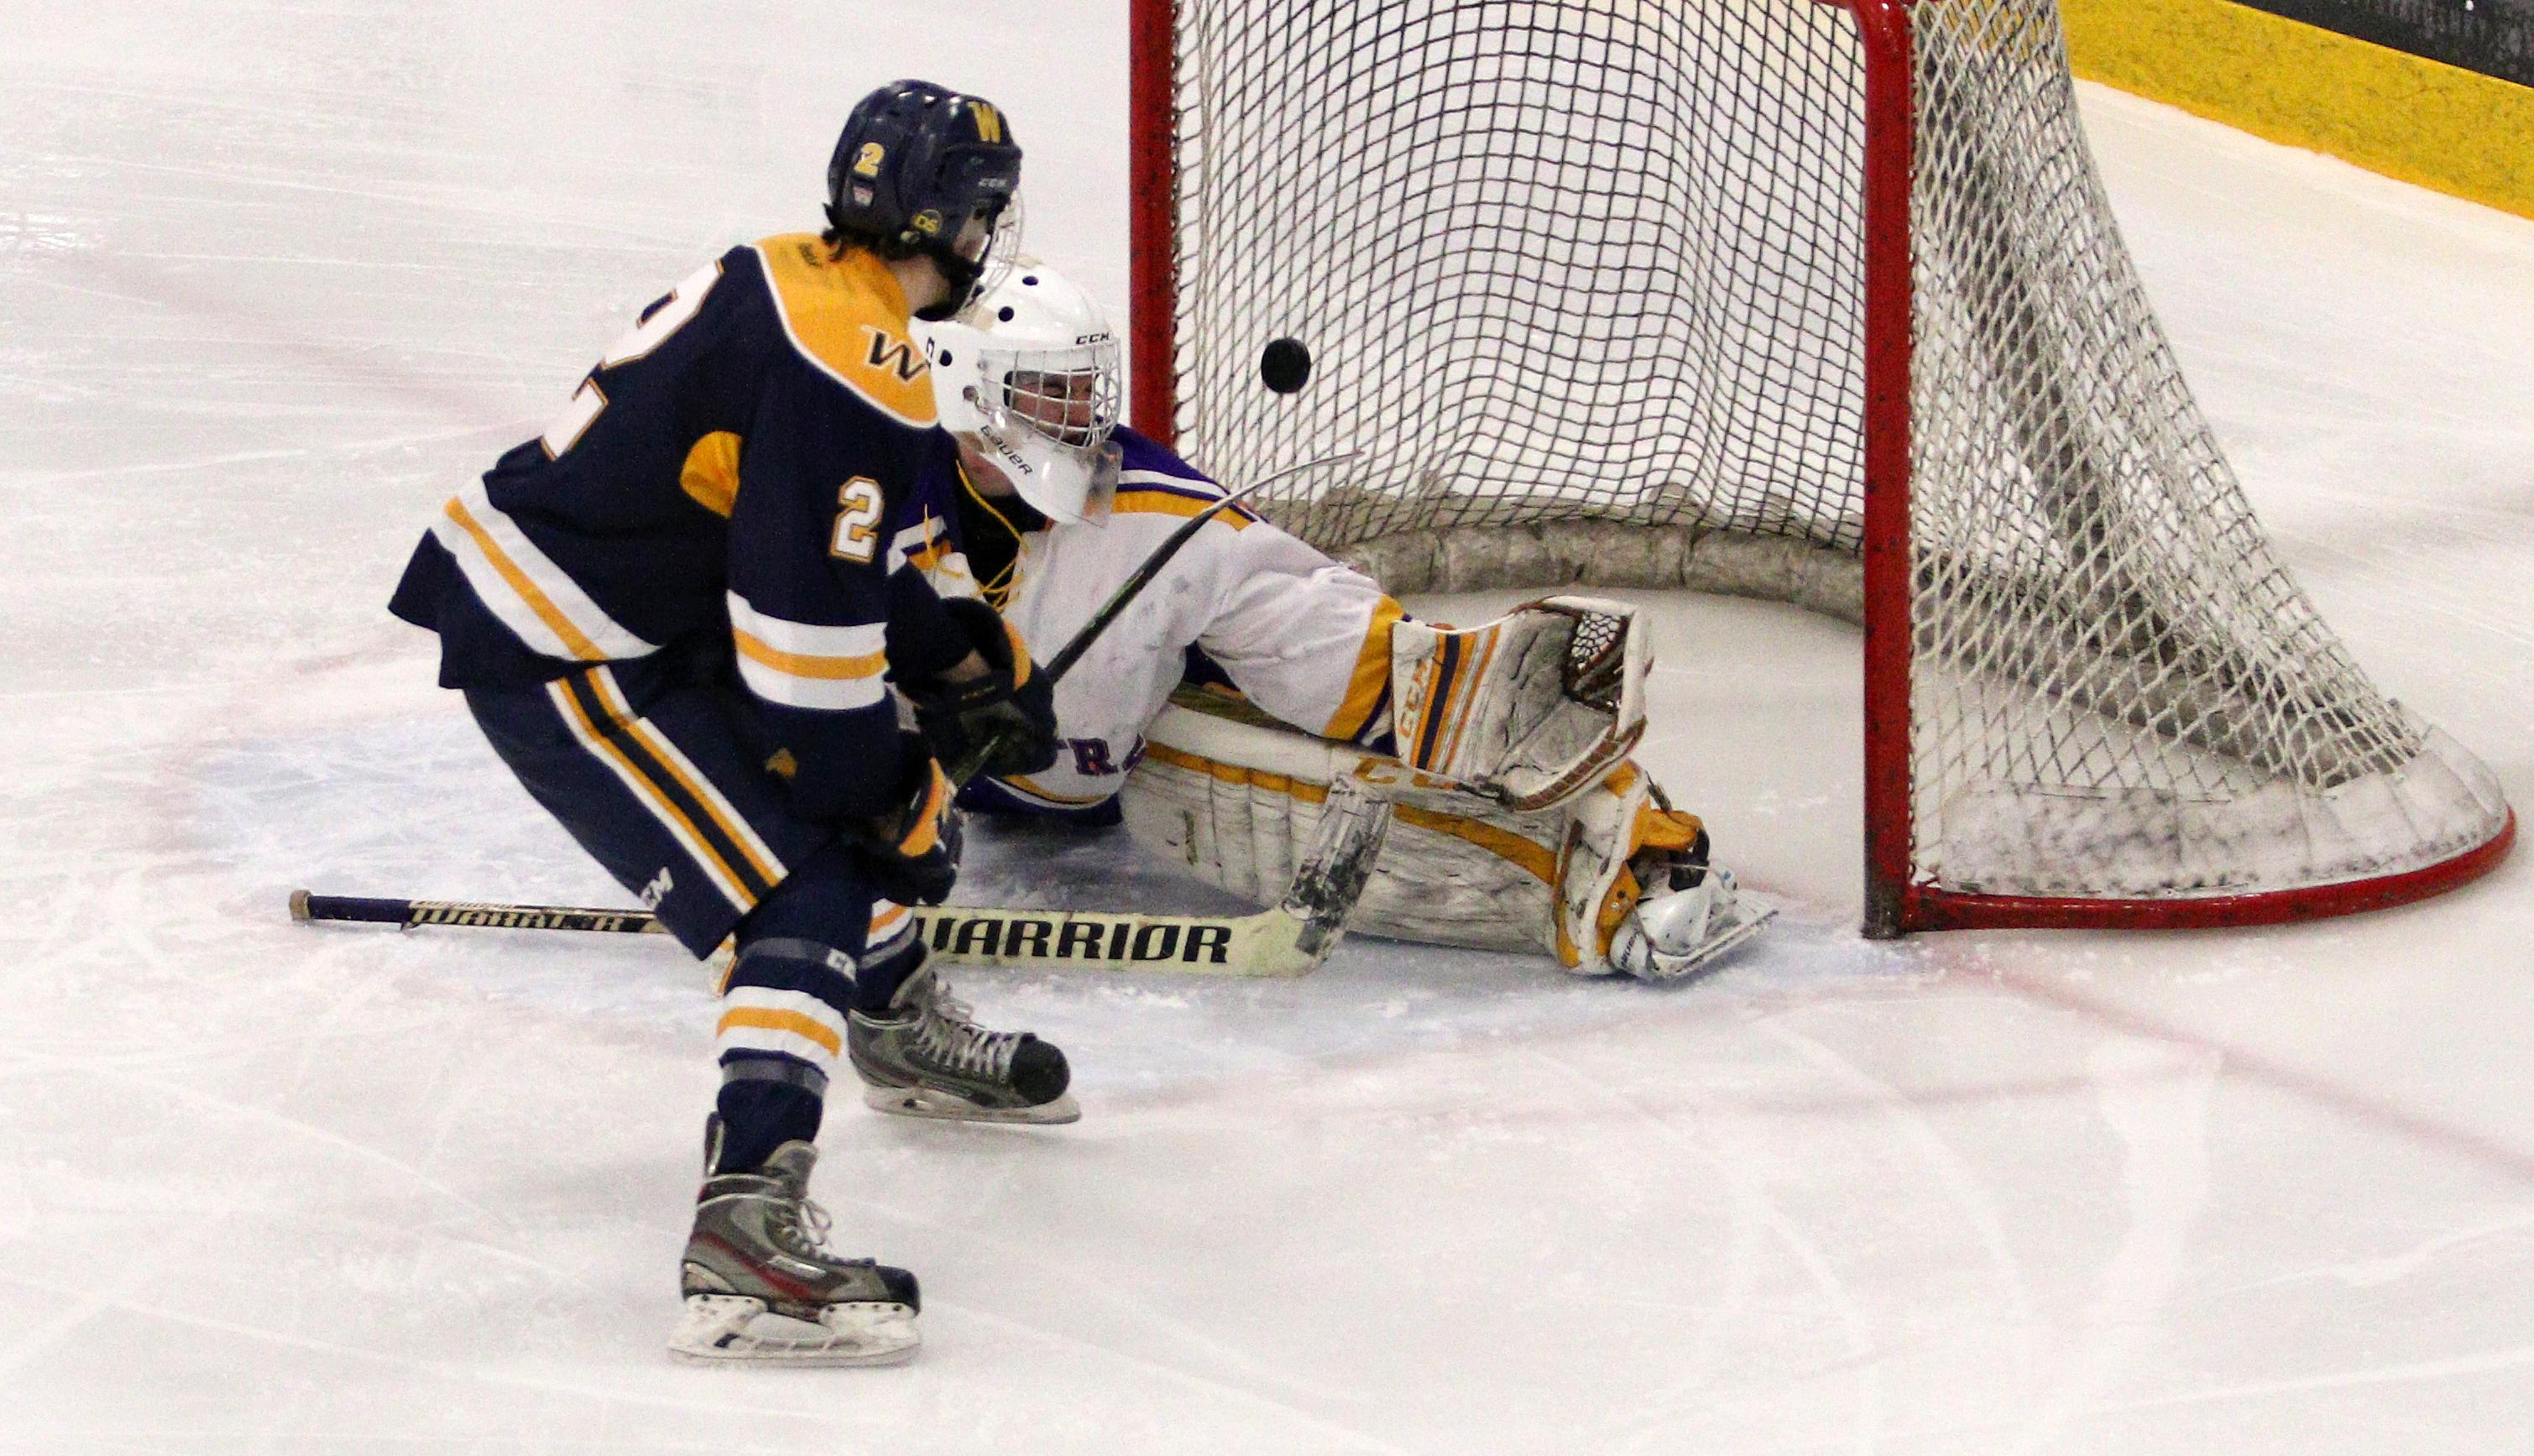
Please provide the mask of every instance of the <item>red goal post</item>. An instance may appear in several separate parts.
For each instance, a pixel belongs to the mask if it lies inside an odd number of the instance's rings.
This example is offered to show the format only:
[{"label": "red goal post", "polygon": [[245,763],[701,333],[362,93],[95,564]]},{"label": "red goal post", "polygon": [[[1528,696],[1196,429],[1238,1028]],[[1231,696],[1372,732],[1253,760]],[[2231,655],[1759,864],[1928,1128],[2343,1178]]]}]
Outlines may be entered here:
[{"label": "red goal post", "polygon": [[[2374,689],[2271,556],[2145,305],[2086,153],[2052,0],[1132,0],[1132,420],[1233,478],[1399,427],[1408,442],[1358,483],[1270,503],[1275,518],[1407,591],[1493,585],[1681,585],[1793,599],[1838,612],[1863,625],[1866,930],[1875,935],[1962,927],[2234,927],[2376,909],[2440,893],[2491,870],[2511,845],[2515,821],[2486,767]],[[1319,357],[1311,389],[1290,399],[1240,384],[1266,340],[1292,333]],[[1517,410],[1453,411],[1456,391]]]}]

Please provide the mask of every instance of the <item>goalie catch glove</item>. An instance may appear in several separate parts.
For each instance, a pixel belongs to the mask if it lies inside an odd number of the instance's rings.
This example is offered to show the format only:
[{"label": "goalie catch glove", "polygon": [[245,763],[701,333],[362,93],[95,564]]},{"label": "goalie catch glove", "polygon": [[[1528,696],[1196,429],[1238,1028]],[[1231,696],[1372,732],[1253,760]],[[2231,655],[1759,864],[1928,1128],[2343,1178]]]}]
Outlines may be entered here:
[{"label": "goalie catch glove", "polygon": [[952,804],[952,788],[935,759],[910,753],[909,768],[900,783],[897,811],[862,821],[848,836],[856,859],[879,895],[902,904],[937,904],[943,901],[954,883],[963,842],[960,814]]},{"label": "goalie catch glove", "polygon": [[1652,666],[1651,645],[1633,605],[1594,598],[1561,596],[1529,603],[1482,627],[1467,630],[1404,620],[1390,634],[1394,726],[1399,756],[1410,767],[1518,812],[1551,809],[1578,799],[1618,766],[1646,729],[1644,681]]},{"label": "goalie catch glove", "polygon": [[972,598],[954,598],[941,603],[988,667],[986,674],[960,682],[941,677],[900,689],[914,709],[919,729],[935,758],[942,764],[963,765],[981,751],[985,754],[980,773],[996,778],[1041,771],[1055,762],[1057,745],[1052,684],[1032,661],[1019,636],[988,604]]}]

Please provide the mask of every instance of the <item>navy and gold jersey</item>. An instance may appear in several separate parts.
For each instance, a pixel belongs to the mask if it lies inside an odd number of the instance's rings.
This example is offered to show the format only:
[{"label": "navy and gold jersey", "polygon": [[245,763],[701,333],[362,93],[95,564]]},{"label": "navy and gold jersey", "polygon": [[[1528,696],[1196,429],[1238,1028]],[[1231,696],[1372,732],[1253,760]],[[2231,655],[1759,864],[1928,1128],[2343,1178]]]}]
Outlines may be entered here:
[{"label": "navy and gold jersey", "polygon": [[895,277],[877,258],[801,233],[735,248],[656,300],[582,382],[562,417],[450,501],[410,560],[390,610],[441,635],[443,686],[478,689],[541,684],[589,665],[672,653],[731,663],[788,756],[805,809],[832,816],[880,809],[903,759],[888,676],[935,674],[968,651],[921,570],[938,526],[924,507],[956,459],[937,428],[925,357],[909,336],[909,308]]}]

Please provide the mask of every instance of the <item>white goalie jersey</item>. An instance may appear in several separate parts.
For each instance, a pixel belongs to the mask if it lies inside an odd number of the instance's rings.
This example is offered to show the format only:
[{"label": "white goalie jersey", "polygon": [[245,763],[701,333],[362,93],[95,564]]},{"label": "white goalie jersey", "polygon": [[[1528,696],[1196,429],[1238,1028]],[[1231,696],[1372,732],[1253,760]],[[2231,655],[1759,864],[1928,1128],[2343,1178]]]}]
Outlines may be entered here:
[{"label": "white goalie jersey", "polygon": [[[1052,769],[996,782],[1018,806],[1063,815],[1109,804],[1145,751],[1145,734],[1188,670],[1187,648],[1195,647],[1261,710],[1322,737],[1370,744],[1389,729],[1390,632],[1403,613],[1377,583],[1235,506],[1213,517],[1055,688],[1061,749]],[[1226,493],[1171,453],[1120,427],[1121,466],[1102,523],[1054,525],[1025,533],[1000,609],[1042,658],[1055,655],[1176,530]]]},{"label": "white goalie jersey", "polygon": [[[1673,890],[1667,866],[1705,866],[1699,820],[1674,810],[1624,754],[1642,728],[1643,646],[1624,606],[1552,598],[1471,632],[1415,622],[1370,579],[1235,506],[1212,518],[1056,687],[1060,757],[1050,770],[972,786],[963,801],[978,809],[1127,823],[1136,840],[1206,880],[1265,904],[1278,901],[1311,843],[1335,779],[1348,778],[1393,805],[1390,835],[1350,924],[1359,931],[1438,943],[1547,953],[1573,973],[1681,974],[1721,947],[1717,932],[1733,932],[1728,877],[1693,897],[1703,913],[1685,941],[1701,952],[1658,964],[1651,951],[1623,954],[1645,897]],[[1121,469],[1103,518],[1027,530],[997,593],[1002,612],[1044,657],[1059,651],[1169,537],[1225,492],[1166,450],[1121,428]],[[1191,668],[1220,682],[1188,687]]]},{"label": "white goalie jersey", "polygon": [[1057,656],[1193,517],[1204,521],[1055,685],[1057,760],[1042,772],[968,783],[959,799],[969,809],[1128,824],[1136,839],[1213,883],[1277,906],[1347,886],[1328,911],[1356,930],[1461,945],[1546,951],[1571,972],[1683,978],[1751,933],[1764,918],[1738,911],[1730,876],[1709,867],[1699,820],[1673,810],[1626,755],[1642,732],[1650,653],[1632,607],[1596,599],[1549,597],[1469,631],[1410,620],[1377,583],[1237,506],[1221,507],[1227,493],[1166,448],[1117,424],[1118,347],[1095,302],[1054,271],[1026,257],[955,320],[934,326],[924,339],[941,418],[961,453],[956,543],[937,540],[933,519],[901,546],[945,594],[985,594],[1044,663]]}]

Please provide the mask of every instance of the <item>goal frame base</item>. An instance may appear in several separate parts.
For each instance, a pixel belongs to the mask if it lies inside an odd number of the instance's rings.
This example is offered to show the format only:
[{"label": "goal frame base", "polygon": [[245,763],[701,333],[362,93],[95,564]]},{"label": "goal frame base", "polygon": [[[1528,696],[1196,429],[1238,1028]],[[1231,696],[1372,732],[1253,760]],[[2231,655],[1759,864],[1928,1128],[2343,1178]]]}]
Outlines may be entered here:
[{"label": "goal frame base", "polygon": [[2511,809],[2500,832],[2477,847],[2443,862],[2391,876],[2276,891],[2168,899],[2045,897],[1951,891],[1928,883],[1888,884],[1869,872],[1869,900],[1864,930],[1869,939],[1892,939],[1915,932],[1955,930],[2187,930],[2261,927],[2338,917],[2392,908],[2439,896],[2490,874],[2508,856],[2516,836],[2518,819]]}]

